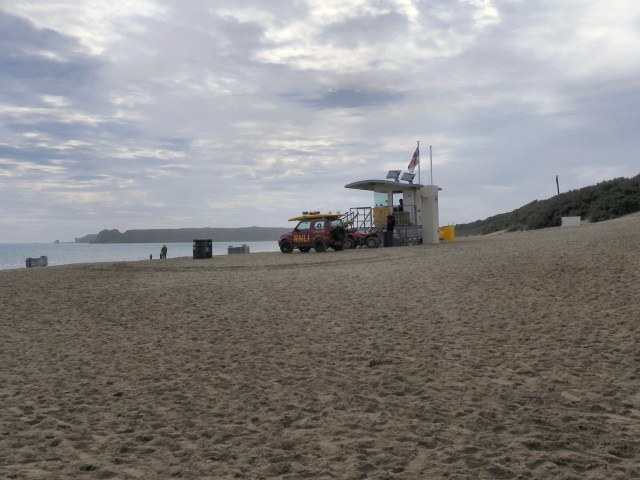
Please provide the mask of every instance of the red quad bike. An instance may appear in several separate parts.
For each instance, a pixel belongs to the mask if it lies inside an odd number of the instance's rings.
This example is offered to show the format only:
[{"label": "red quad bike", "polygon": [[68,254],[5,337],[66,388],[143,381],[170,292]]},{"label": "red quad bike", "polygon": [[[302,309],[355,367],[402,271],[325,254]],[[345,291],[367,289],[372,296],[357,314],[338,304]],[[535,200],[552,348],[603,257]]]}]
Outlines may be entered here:
[{"label": "red quad bike", "polygon": [[364,246],[368,248],[378,248],[381,242],[379,234],[375,232],[364,233],[356,230],[354,231],[347,232],[347,237],[352,239],[354,243],[355,247]]},{"label": "red quad bike", "polygon": [[347,236],[346,230],[340,214],[321,214],[309,214],[298,217],[294,217],[289,221],[298,221],[297,226],[290,232],[282,234],[278,242],[279,246],[282,253],[292,253],[296,247],[303,254],[309,252],[312,248],[317,252],[325,252],[329,247],[338,252],[339,250],[356,248],[352,237]]}]

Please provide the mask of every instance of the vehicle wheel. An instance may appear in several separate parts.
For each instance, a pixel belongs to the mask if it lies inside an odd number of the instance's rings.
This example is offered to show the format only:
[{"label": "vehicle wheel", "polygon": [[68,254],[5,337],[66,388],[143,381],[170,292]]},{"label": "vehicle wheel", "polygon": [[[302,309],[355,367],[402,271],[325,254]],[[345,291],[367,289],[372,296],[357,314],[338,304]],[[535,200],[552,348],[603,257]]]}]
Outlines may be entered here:
[{"label": "vehicle wheel", "polygon": [[327,248],[325,241],[320,238],[319,238],[314,241],[314,248],[315,252],[325,252]]},{"label": "vehicle wheel", "polygon": [[354,239],[348,238],[345,239],[343,246],[344,249],[346,250],[355,248],[355,244],[353,240]]},{"label": "vehicle wheel", "polygon": [[282,253],[292,253],[294,249],[292,243],[287,240],[283,240],[280,244],[280,249]]},{"label": "vehicle wheel", "polygon": [[310,251],[310,247],[299,247],[299,251],[303,253],[308,253]]},{"label": "vehicle wheel", "polygon": [[345,228],[339,225],[335,227],[331,230],[331,232],[332,238],[337,241],[341,242],[345,239],[346,235],[346,233]]},{"label": "vehicle wheel", "polygon": [[373,236],[372,236],[368,238],[367,237],[365,244],[367,248],[378,248],[379,246],[379,241],[377,237]]}]

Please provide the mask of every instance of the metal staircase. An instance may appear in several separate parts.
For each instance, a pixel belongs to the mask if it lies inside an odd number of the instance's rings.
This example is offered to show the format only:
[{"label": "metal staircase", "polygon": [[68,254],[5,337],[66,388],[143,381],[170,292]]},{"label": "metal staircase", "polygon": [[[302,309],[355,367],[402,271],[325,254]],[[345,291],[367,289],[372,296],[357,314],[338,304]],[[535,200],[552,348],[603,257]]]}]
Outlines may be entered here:
[{"label": "metal staircase", "polygon": [[[352,207],[349,212],[343,216],[343,221],[347,226],[348,230],[355,230],[367,233],[373,231],[378,231],[382,236],[385,226],[376,226],[374,222],[373,207]],[[395,245],[416,245],[422,243],[422,227],[414,225],[400,226],[396,223],[394,230]],[[396,217],[399,214],[395,213]]]},{"label": "metal staircase", "polygon": [[343,217],[343,221],[348,225],[348,229],[360,231],[365,233],[378,229],[374,227],[373,218],[373,211],[371,207],[351,207],[349,212]]}]

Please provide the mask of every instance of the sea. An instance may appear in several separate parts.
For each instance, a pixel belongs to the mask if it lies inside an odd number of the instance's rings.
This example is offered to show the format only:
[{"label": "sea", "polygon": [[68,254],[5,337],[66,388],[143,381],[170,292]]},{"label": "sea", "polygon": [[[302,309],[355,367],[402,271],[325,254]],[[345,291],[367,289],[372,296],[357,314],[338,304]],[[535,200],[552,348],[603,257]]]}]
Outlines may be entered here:
[{"label": "sea", "polygon": [[[26,259],[46,256],[49,266],[84,263],[150,260],[157,260],[160,256],[160,250],[164,243],[129,243],[107,244],[71,243],[31,243],[27,244],[0,244],[0,270],[26,268]],[[268,252],[277,252],[279,249],[277,241],[262,241],[258,242],[239,242],[213,243],[213,255],[228,255],[228,247],[240,247],[244,245],[249,246],[249,253]],[[166,243],[168,249],[167,258],[186,257],[193,258],[193,242],[184,243]]]}]

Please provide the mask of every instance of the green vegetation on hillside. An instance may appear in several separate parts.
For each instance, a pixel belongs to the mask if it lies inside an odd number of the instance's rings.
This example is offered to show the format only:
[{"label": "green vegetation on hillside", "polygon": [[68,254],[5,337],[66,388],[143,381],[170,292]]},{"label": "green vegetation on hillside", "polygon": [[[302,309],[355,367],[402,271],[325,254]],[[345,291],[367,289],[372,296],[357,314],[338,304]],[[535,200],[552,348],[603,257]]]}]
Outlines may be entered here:
[{"label": "green vegetation on hillside", "polygon": [[561,217],[572,216],[578,216],[591,222],[597,222],[607,220],[640,211],[640,174],[632,178],[626,178],[622,177],[600,183],[596,185],[566,192],[546,200],[540,201],[536,200],[509,213],[500,214],[470,223],[456,225],[456,235],[460,236],[475,235],[484,235],[499,231],[507,231],[530,230],[559,226],[561,222]]}]

